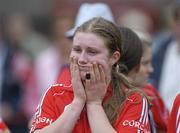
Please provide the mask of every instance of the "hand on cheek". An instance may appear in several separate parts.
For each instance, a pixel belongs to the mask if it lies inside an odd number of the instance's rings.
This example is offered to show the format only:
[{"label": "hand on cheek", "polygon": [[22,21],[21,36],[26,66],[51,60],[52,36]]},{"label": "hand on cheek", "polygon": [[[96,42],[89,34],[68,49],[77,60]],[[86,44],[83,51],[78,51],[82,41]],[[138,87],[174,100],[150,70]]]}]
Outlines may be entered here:
[{"label": "hand on cheek", "polygon": [[75,57],[71,57],[71,62],[70,66],[72,81],[71,79],[72,85],[72,86],[74,93],[74,99],[79,100],[77,101],[84,102],[85,104],[86,99],[86,95],[84,89],[84,87],[81,80],[79,68],[77,63],[77,59]]},{"label": "hand on cheek", "polygon": [[90,67],[90,79],[86,79],[85,85],[85,89],[87,98],[87,102],[85,103],[90,104],[102,104],[102,101],[106,93],[107,89],[108,86],[106,82],[106,78],[103,67],[102,66],[97,64],[98,63],[93,63]]},{"label": "hand on cheek", "polygon": [[103,60],[99,62],[98,61],[99,70],[101,70],[101,76],[103,71],[105,79],[105,80],[108,85],[109,83],[109,82],[111,79],[111,74],[110,67],[107,63],[107,62]]}]

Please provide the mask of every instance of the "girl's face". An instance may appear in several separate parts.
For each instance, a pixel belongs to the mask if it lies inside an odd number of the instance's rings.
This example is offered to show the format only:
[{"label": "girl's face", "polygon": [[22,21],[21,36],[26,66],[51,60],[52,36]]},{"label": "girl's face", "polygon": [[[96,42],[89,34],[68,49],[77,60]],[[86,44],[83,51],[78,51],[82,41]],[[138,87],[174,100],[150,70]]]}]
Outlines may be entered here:
[{"label": "girl's face", "polygon": [[93,63],[97,63],[97,64],[102,66],[106,74],[106,76],[109,76],[111,71],[112,66],[114,63],[113,59],[110,58],[108,49],[107,48],[105,44],[105,42],[102,37],[95,35],[97,34],[89,33],[79,32],[74,36],[73,43],[73,44],[71,52],[70,57],[75,57],[77,60],[80,72],[81,79],[84,80],[85,80],[85,76],[88,71],[89,73],[89,66]]},{"label": "girl's face", "polygon": [[149,76],[152,71],[153,73],[153,70],[151,62],[152,55],[151,52],[151,48],[148,46],[146,46],[145,51],[144,49],[143,55],[141,59],[140,68],[137,74],[136,75],[135,82],[137,86],[143,87],[147,82]]}]

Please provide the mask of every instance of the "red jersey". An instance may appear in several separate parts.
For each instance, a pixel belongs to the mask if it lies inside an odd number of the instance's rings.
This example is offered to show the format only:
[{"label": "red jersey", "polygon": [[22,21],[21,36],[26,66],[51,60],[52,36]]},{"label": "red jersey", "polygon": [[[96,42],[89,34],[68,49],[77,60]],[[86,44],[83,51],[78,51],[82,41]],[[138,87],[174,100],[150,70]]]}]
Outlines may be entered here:
[{"label": "red jersey", "polygon": [[176,97],[174,101],[172,110],[169,118],[168,129],[168,133],[180,133],[180,92]]},{"label": "red jersey", "polygon": [[[60,78],[60,83],[56,85],[51,86],[46,92],[42,99],[42,100],[35,115],[32,125],[32,127],[30,132],[33,133],[36,129],[40,129],[52,123],[59,117],[60,117],[64,110],[66,106],[70,104],[72,102],[73,98],[73,93],[72,86],[70,80],[71,78],[68,71],[65,71],[67,75],[63,75],[63,78]],[[148,104],[147,99],[143,97],[140,93],[136,92],[130,95],[124,102],[121,109],[119,110],[120,112],[118,117],[116,121],[113,126],[115,130],[119,133],[138,133],[136,132],[145,133],[150,133],[150,126],[148,114]],[[91,133],[86,112],[86,109],[84,108],[81,113],[80,118],[77,122],[72,132],[73,133]],[[112,90],[111,85],[108,89],[106,96],[107,97],[111,96],[112,92]],[[67,79],[64,82],[63,79]]]},{"label": "red jersey", "polygon": [[160,129],[166,132],[167,132],[167,128],[168,122],[169,112],[165,106],[165,105],[160,95],[159,96],[159,92],[150,84],[147,84],[143,89],[143,90],[147,96],[151,97],[152,98],[151,103],[152,106],[151,109],[153,116],[153,120],[154,118],[155,125],[157,129]]}]

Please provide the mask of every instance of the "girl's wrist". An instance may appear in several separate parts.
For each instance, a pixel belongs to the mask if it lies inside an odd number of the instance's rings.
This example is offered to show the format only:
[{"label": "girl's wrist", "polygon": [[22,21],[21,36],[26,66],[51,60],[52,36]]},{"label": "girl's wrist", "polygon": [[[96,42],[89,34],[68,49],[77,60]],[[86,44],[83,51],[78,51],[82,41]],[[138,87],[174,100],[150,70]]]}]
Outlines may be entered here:
[{"label": "girl's wrist", "polygon": [[85,104],[85,101],[84,101],[80,99],[74,98],[71,104],[71,105],[79,108],[83,108]]},{"label": "girl's wrist", "polygon": [[102,101],[100,100],[98,101],[90,101],[86,102],[86,105],[91,105],[89,106],[94,105],[98,105],[102,106]]}]

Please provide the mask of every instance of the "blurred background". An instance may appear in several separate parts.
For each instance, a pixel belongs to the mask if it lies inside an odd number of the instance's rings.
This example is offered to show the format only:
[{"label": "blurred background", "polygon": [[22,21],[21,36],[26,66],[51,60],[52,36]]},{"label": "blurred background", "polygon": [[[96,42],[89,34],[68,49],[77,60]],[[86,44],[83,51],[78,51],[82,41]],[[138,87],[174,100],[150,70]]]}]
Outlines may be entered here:
[{"label": "blurred background", "polygon": [[152,37],[155,40],[160,33],[165,33],[169,30],[171,21],[170,16],[170,12],[171,4],[175,1],[171,0],[0,0],[0,117],[3,119],[10,129],[12,133],[28,133],[33,115],[43,92],[52,84],[56,82],[60,71],[64,65],[68,63],[68,57],[71,46],[72,40],[65,36],[65,32],[74,27],[74,24],[78,10],[81,4],[86,2],[90,3],[101,2],[108,4],[112,10],[116,24],[123,25],[134,26],[149,33]]}]

